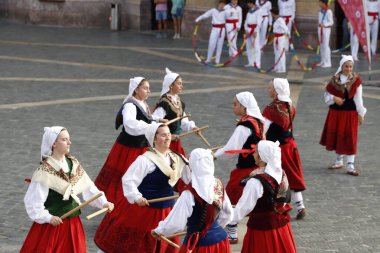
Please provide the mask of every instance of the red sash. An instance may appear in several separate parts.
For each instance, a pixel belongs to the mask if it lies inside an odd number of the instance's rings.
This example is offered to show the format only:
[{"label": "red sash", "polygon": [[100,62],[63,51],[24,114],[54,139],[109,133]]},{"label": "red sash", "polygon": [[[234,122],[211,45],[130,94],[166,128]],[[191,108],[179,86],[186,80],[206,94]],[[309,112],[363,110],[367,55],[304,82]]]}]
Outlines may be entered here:
[{"label": "red sash", "polygon": [[237,28],[237,23],[240,21],[237,19],[228,19],[227,18],[226,23],[231,24],[233,24],[233,30],[236,30]]},{"label": "red sash", "polygon": [[291,15],[289,16],[280,16],[285,19],[285,22],[287,26],[292,16]]},{"label": "red sash", "polygon": [[225,24],[213,24],[212,27],[215,28],[219,28],[220,30],[219,37],[221,37],[223,29],[224,27],[225,29]]},{"label": "red sash", "polygon": [[284,34],[282,33],[274,33],[274,37],[276,38],[275,41],[276,48],[278,51],[278,38],[284,36]]},{"label": "red sash", "polygon": [[250,24],[246,25],[249,26],[247,27],[251,29],[249,34],[249,38],[250,37],[253,35],[254,31],[257,26],[257,24]]}]

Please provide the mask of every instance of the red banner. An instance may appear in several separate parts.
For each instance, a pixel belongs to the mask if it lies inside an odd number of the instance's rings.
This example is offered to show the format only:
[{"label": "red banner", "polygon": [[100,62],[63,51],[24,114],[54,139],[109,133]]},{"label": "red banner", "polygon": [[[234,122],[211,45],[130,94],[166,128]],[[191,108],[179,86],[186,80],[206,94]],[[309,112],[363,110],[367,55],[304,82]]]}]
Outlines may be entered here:
[{"label": "red banner", "polygon": [[369,52],[369,32],[367,29],[366,23],[368,23],[367,18],[367,9],[365,5],[365,0],[338,0],[339,3],[347,18],[350,23],[351,27],[357,36],[364,53],[368,60],[370,64],[371,60],[371,55]]}]

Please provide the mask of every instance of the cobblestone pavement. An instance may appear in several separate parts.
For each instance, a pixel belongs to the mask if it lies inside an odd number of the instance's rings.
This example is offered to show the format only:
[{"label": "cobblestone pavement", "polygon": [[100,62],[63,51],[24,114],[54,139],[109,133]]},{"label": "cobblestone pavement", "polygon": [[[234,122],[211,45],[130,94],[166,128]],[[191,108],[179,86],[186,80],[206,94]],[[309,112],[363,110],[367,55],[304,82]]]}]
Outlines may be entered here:
[{"label": "cobblestone pavement", "polygon": [[[158,97],[166,65],[184,78],[185,90],[182,96],[187,103],[187,109],[198,126],[211,125],[204,133],[213,146],[224,145],[234,128],[235,119],[230,104],[235,93],[246,90],[253,91],[261,107],[269,103],[265,87],[270,78],[286,75],[259,74],[242,67],[247,62],[242,56],[226,68],[209,68],[197,63],[193,55],[190,40],[155,39],[154,33],[112,32],[106,30],[41,27],[15,24],[0,20],[0,101],[1,137],[0,156],[1,161],[0,194],[0,252],[18,252],[31,225],[24,208],[23,199],[27,186],[23,179],[30,178],[39,161],[40,144],[43,126],[64,125],[69,129],[73,141],[72,152],[82,163],[93,180],[102,166],[118,133],[113,127],[114,116],[127,92],[130,77],[142,75],[150,80],[152,93],[148,103],[153,107]],[[360,127],[357,163],[361,167],[362,175],[358,177],[346,176],[343,171],[330,172],[325,168],[334,158],[334,154],[325,151],[318,143],[327,110],[322,100],[323,84],[338,67],[339,55],[333,55],[333,68],[302,72],[287,53],[288,72],[287,77],[291,80],[293,100],[297,106],[297,117],[295,123],[295,137],[298,142],[308,189],[303,193],[308,213],[304,221],[292,221],[298,252],[380,252],[380,220],[379,185],[380,175],[378,164],[380,138],[378,132],[380,104],[380,65],[378,61],[373,63],[373,70],[370,76],[365,60],[356,63],[355,70],[361,74],[364,84],[364,101],[368,111],[364,125]],[[88,252],[95,252],[96,248],[92,239],[101,218],[90,221],[82,220],[86,231]],[[216,161],[216,175],[226,182],[235,161]],[[187,152],[196,147],[206,147],[197,136],[186,136],[183,140]],[[263,65],[269,68],[273,61],[273,52],[269,46],[264,50]],[[311,64],[312,55],[307,51],[301,51],[299,58]],[[83,210],[82,218],[95,209],[88,207]],[[207,42],[199,42],[199,48],[207,48]],[[235,252],[239,252],[241,244],[233,248]]]}]

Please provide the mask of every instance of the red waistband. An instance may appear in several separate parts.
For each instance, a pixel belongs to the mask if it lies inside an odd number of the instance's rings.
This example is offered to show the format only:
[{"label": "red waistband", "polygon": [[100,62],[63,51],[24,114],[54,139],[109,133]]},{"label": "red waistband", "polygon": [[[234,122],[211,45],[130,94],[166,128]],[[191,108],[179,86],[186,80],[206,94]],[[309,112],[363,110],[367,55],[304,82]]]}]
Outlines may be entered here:
[{"label": "red waistband", "polygon": [[227,18],[226,23],[238,23],[239,20],[237,19],[228,19]]},{"label": "red waistband", "polygon": [[285,35],[282,33],[274,33],[275,38],[276,37],[281,37]]},{"label": "red waistband", "polygon": [[262,15],[262,17],[268,17],[270,15]]},{"label": "red waistband", "polygon": [[368,12],[368,15],[371,16],[376,16],[380,13],[378,12]]},{"label": "red waistband", "polygon": [[224,28],[225,26],[225,24],[213,24],[212,27],[217,28]]},{"label": "red waistband", "polygon": [[255,29],[257,26],[257,24],[248,24],[247,26],[252,29]]},{"label": "red waistband", "polygon": [[282,16],[280,17],[287,18],[291,18],[293,16],[289,15],[287,16]]}]

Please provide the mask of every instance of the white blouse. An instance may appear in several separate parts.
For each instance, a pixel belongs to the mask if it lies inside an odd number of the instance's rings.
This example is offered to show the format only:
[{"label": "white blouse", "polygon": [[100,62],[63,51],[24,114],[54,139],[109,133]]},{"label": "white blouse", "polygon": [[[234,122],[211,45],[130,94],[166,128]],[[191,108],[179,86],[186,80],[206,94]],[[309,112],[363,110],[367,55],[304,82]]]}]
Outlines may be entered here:
[{"label": "white blouse", "polygon": [[[24,203],[27,213],[31,220],[40,224],[46,223],[50,223],[52,216],[49,211],[45,209],[44,203],[46,202],[49,192],[49,188],[45,186],[40,183],[32,181],[29,186],[24,199]],[[82,196],[85,201],[91,198],[101,192],[94,184],[86,191],[82,192]],[[90,205],[98,208],[102,208],[108,202],[103,192],[102,196],[90,203]],[[69,172],[68,166],[63,166],[62,168],[65,173]]]},{"label": "white blouse", "polygon": [[[149,124],[142,120],[137,120],[136,118],[137,114],[137,110],[135,105],[131,103],[126,103],[122,111],[123,119],[123,125],[127,133],[134,136],[142,135],[146,132],[148,127],[149,127]],[[141,106],[144,110],[146,113],[147,109],[146,106],[148,105],[142,101],[138,101]]]},{"label": "white blouse", "polygon": [[200,16],[196,18],[195,22],[198,22],[205,19],[212,17],[212,21],[211,23],[216,25],[217,24],[225,24],[226,17],[226,13],[225,10],[221,10],[221,11],[216,8],[214,8],[207,11],[203,14]]},{"label": "white blouse", "polygon": [[[161,235],[168,236],[183,231],[187,223],[187,219],[192,215],[193,209],[195,205],[195,200],[193,195],[189,190],[185,190],[178,199],[175,204],[173,208],[169,214],[164,220],[159,222],[158,226],[155,230],[156,233]],[[233,209],[231,205],[230,201],[226,193],[225,194],[221,212],[218,215],[216,219],[221,227],[225,227],[226,225],[230,223],[233,217]]]},{"label": "white blouse", "polygon": [[274,21],[273,26],[273,33],[283,34],[288,36],[289,30],[286,24],[284,19],[280,17],[279,17]]},{"label": "white blouse", "polygon": [[[191,121],[187,118],[183,118],[181,121],[181,131],[186,132],[191,130],[194,128],[196,128],[194,121]],[[152,118],[155,120],[157,120],[165,118],[166,114],[166,111],[161,107],[157,107],[154,112],[153,111]],[[168,95],[176,104],[178,99],[177,96],[172,96],[168,94]],[[184,111],[182,116],[186,116],[187,115]]]},{"label": "white blouse", "polygon": [[252,178],[250,179],[249,179],[245,187],[244,188],[243,193],[238,202],[234,210],[234,214],[233,218],[232,223],[233,224],[237,223],[252,211],[256,205],[258,199],[262,197],[264,192],[264,189],[262,184],[258,179]]},{"label": "white blouse", "polygon": [[244,126],[240,125],[235,128],[235,129],[232,135],[225,146],[224,147],[219,149],[215,152],[214,157],[222,159],[233,159],[237,157],[239,155],[235,154],[225,154],[224,152],[227,150],[238,150],[242,149],[244,144],[252,133],[252,131],[248,128]]},{"label": "white blouse", "polygon": [[291,20],[293,21],[295,17],[296,6],[295,1],[296,0],[290,0],[286,1],[278,0],[278,4],[279,14],[281,16],[291,16]]},{"label": "white blouse", "polygon": [[[156,164],[154,164],[151,160],[141,154],[131,165],[123,176],[122,179],[122,186],[124,195],[127,199],[129,203],[133,204],[139,199],[144,196],[139,192],[138,187],[144,179],[146,175],[153,172],[156,168]],[[191,173],[187,164],[183,168],[182,175],[182,179],[186,185],[191,181]],[[168,155],[165,160],[168,165],[170,165],[170,159]]]}]

